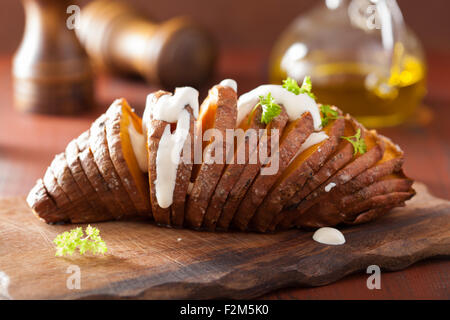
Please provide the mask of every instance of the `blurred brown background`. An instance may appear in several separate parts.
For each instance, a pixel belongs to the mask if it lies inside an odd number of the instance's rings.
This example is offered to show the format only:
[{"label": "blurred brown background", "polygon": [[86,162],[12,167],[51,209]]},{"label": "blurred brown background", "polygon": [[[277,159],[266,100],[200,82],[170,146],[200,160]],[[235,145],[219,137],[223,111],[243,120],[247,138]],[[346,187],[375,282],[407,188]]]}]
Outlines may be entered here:
[{"label": "blurred brown background", "polygon": [[[161,21],[176,15],[188,15],[194,18],[211,31],[218,43],[222,47],[250,47],[271,46],[279,34],[295,17],[313,6],[319,0],[160,0],[127,0],[126,2],[140,9],[156,21]],[[398,0],[399,4],[407,22],[418,35],[427,49],[450,49],[450,20],[448,16],[450,9],[450,0]],[[20,0],[1,0],[0,9],[0,53],[13,53],[19,44],[22,36],[24,21],[24,14]],[[76,0],[72,2],[82,5],[90,1],[84,0]]]}]

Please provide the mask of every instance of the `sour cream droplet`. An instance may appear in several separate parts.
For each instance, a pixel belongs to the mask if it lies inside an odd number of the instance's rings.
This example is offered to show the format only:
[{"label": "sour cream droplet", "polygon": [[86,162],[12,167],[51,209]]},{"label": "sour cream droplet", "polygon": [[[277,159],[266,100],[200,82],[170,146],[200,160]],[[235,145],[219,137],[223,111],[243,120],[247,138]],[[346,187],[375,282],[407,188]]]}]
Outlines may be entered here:
[{"label": "sour cream droplet", "polygon": [[236,93],[237,91],[237,82],[235,80],[231,79],[225,79],[221,81],[219,85],[224,86],[225,86],[232,88]]},{"label": "sour cream droplet", "polygon": [[341,245],[345,243],[345,238],[343,234],[338,230],[334,228],[326,227],[322,227],[315,232],[313,236],[313,240],[320,243],[330,245]]}]

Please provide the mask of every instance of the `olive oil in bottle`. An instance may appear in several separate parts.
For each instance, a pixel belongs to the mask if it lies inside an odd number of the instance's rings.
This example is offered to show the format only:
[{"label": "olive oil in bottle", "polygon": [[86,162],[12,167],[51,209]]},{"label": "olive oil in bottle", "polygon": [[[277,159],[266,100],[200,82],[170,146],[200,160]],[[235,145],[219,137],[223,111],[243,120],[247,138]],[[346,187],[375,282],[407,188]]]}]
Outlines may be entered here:
[{"label": "olive oil in bottle", "polygon": [[[331,9],[327,6],[319,6],[309,13],[298,18],[280,38],[273,50],[270,71],[270,82],[279,83],[289,75],[301,83],[305,75],[311,75],[314,93],[319,103],[335,105],[354,116],[365,125],[373,128],[399,125],[412,117],[426,92],[426,69],[420,44],[410,30],[401,24],[392,24],[392,34],[396,36],[389,45],[378,28],[371,29],[360,23],[358,24],[353,20],[360,21],[361,17],[353,17],[355,10],[350,7],[356,3],[361,7],[366,1],[341,1],[339,7]],[[358,10],[366,13],[371,10]],[[391,5],[396,4],[394,0]]]}]

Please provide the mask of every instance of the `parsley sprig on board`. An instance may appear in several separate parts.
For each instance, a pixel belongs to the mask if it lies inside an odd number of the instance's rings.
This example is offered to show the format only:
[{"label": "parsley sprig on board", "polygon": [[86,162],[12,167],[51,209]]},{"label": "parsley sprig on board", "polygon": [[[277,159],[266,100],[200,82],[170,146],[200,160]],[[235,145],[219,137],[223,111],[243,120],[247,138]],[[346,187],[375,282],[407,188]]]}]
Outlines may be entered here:
[{"label": "parsley sprig on board", "polygon": [[56,237],[53,242],[57,245],[55,256],[59,256],[72,255],[76,250],[78,248],[81,255],[85,254],[86,252],[90,252],[94,254],[105,254],[107,251],[107,247],[105,243],[99,235],[100,231],[96,228],[89,225],[85,230],[85,235],[83,232],[82,228],[80,227],[64,232]]}]

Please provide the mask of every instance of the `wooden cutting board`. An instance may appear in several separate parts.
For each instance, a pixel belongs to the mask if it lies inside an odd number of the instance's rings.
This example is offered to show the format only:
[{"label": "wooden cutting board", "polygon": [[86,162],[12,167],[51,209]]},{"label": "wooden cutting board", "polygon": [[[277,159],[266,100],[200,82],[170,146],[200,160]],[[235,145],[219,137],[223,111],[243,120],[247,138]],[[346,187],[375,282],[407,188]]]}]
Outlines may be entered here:
[{"label": "wooden cutting board", "polygon": [[[417,261],[434,256],[450,256],[450,202],[432,197],[423,185],[416,184],[417,196],[404,207],[396,209],[389,215],[373,223],[342,229],[347,241],[343,246],[327,246],[312,241],[312,232],[295,230],[274,234],[265,235],[252,233],[213,233],[161,228],[146,222],[112,222],[96,224],[109,248],[107,255],[102,257],[76,255],[66,258],[56,258],[52,241],[56,235],[74,226],[49,226],[34,217],[22,197],[0,200],[0,298],[31,299],[115,298],[119,297],[136,298],[253,298],[272,290],[288,286],[318,286],[334,282],[351,273],[366,269],[370,265],[375,264],[388,271],[405,268]],[[80,289],[68,289],[67,282],[73,271],[74,265],[79,267],[81,278]]]}]

